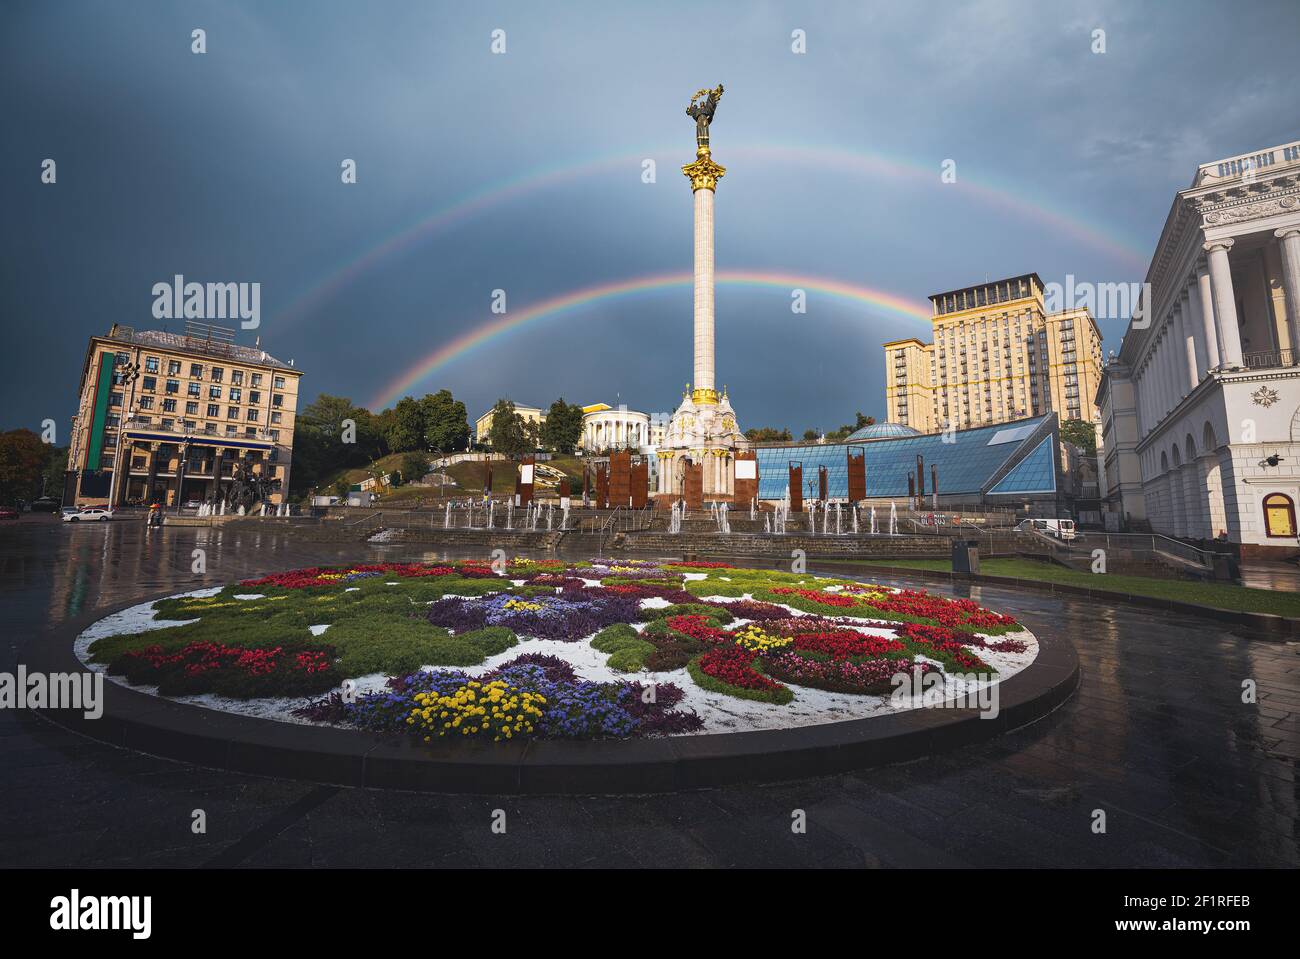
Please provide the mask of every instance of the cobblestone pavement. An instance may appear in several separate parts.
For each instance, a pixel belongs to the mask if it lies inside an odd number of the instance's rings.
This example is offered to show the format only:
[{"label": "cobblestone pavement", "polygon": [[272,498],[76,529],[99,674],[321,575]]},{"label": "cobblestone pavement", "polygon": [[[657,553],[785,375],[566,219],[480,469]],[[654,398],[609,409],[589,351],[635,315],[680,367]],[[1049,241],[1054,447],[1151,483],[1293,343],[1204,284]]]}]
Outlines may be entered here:
[{"label": "cobblestone pavement", "polygon": [[[1300,744],[1300,647],[1249,640],[1207,620],[1001,588],[957,586],[954,591],[1000,609],[1058,619],[1079,650],[1083,682],[1074,698],[1032,727],[963,752],[850,774],[784,783],[632,797],[463,797],[336,788],[222,772],[144,756],[86,740],[22,711],[0,711],[0,758],[7,773],[0,810],[0,865],[501,866],[1295,866]],[[332,561],[445,557],[438,551],[301,543],[280,534],[173,528],[149,533],[136,521],[70,528],[52,519],[0,528],[0,605],[5,623],[2,670],[13,671],[20,647],[64,620],[144,593],[223,582],[265,571]],[[189,569],[194,547],[206,549],[209,575],[198,581]],[[790,816],[797,808],[807,812],[807,833],[793,834]],[[1096,836],[1090,827],[1094,809],[1106,810],[1107,832]],[[1258,683],[1259,704],[1241,703],[1245,679]],[[191,834],[194,809],[207,812],[207,834]],[[491,832],[492,810],[506,810],[507,833]]]}]

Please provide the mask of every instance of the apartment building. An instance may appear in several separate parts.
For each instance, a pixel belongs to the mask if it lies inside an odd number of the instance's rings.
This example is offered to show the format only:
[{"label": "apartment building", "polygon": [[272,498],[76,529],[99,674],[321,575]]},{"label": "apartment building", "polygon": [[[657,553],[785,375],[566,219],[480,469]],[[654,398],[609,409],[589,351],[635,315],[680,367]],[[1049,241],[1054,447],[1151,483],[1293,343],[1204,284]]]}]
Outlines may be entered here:
[{"label": "apartment building", "polygon": [[234,343],[234,330],[190,322],[184,334],[130,328],[115,323],[105,336],[91,336],[82,370],[77,413],[73,419],[68,471],[65,477],[65,504],[161,504],[174,507],[190,501],[212,501],[228,488],[238,467],[254,476],[280,480],[280,490],[269,499],[274,506],[287,500],[301,371],[260,349]]},{"label": "apartment building", "polygon": [[1086,307],[1047,313],[1042,280],[1034,273],[931,295],[933,335],[931,344],[912,338],[885,343],[887,419],[930,434],[950,426],[962,429],[1033,417],[1055,411],[1061,419],[1100,420],[1093,400],[1100,378],[1102,360],[1100,331]]}]

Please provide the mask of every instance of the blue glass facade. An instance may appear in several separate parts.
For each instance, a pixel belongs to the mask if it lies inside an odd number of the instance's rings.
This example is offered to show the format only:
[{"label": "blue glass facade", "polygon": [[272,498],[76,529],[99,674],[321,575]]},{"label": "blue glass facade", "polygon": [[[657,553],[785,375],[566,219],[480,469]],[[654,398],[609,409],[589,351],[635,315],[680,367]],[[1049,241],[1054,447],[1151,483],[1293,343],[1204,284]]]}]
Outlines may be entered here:
[{"label": "blue glass facade", "polygon": [[[803,463],[804,496],[816,495],[819,466],[827,467],[830,498],[847,498],[847,449],[861,450],[866,456],[867,498],[905,498],[908,493],[908,476],[915,473],[917,455],[923,456],[926,488],[929,493],[932,464],[937,468],[940,495],[978,496],[989,490],[994,477],[1004,466],[1020,457],[1035,461],[1022,472],[1020,463],[997,485],[1010,484],[998,493],[1055,492],[1056,459],[1051,434],[1043,438],[1040,429],[1052,415],[957,432],[945,443],[943,434],[918,435],[860,443],[757,448],[761,499],[780,499],[785,495],[790,461]],[[1037,434],[1043,442],[1032,440]]]}]

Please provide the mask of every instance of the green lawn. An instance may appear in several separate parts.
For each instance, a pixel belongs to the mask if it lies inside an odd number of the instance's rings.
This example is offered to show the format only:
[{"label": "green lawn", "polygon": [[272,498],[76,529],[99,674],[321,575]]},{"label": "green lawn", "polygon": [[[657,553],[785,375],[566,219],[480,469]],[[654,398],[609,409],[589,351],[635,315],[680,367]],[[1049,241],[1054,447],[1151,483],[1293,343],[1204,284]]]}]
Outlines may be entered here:
[{"label": "green lawn", "polygon": [[[1300,595],[1224,584],[1109,574],[1093,574],[1077,571],[1058,565],[1023,559],[983,559],[980,565],[982,574],[1071,585],[1176,600],[1225,609],[1300,617]],[[951,571],[951,561],[936,559],[900,559],[882,561],[878,564],[895,567]]]}]

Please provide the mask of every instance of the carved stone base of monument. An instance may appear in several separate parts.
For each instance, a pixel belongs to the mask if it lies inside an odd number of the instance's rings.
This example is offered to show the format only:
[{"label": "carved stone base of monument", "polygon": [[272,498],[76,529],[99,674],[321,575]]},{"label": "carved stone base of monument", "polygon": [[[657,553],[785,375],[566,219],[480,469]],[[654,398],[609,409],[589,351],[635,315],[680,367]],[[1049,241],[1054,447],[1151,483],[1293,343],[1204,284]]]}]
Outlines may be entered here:
[{"label": "carved stone base of monument", "polygon": [[789,489],[790,511],[796,513],[803,512],[802,471],[802,464],[791,462],[789,468]]}]

